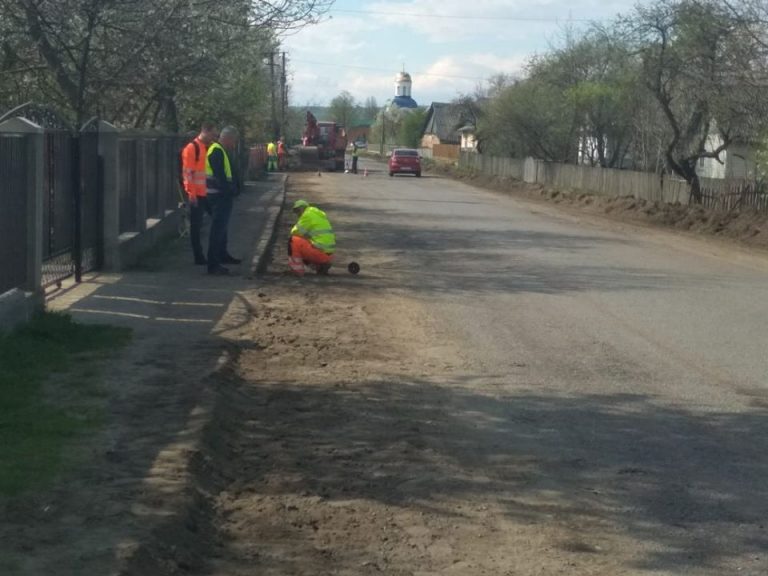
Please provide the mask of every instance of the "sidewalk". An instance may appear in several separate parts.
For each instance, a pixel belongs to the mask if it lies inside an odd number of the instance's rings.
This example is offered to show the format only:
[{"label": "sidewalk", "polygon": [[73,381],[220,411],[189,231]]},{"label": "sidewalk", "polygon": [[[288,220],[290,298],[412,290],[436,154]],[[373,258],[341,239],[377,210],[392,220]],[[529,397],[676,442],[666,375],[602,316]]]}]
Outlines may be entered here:
[{"label": "sidewalk", "polygon": [[133,328],[133,341],[105,366],[102,387],[105,400],[104,426],[90,438],[79,438],[68,461],[78,462],[63,477],[56,488],[40,496],[46,500],[32,507],[45,513],[19,514],[0,525],[0,539],[9,550],[21,550],[18,559],[22,574],[120,574],[143,561],[136,553],[164,520],[186,508],[184,500],[190,497],[189,473],[199,447],[201,430],[210,422],[212,399],[211,385],[226,377],[230,331],[248,322],[253,315],[243,294],[257,287],[250,268],[267,246],[262,237],[270,237],[284,197],[285,175],[272,175],[268,181],[249,184],[234,206],[229,241],[231,254],[243,259],[243,265],[231,267],[232,276],[207,276],[204,267],[193,266],[189,238],[175,239],[146,258],[141,267],[116,274],[98,273],[85,278],[84,282],[56,295],[48,303],[49,309],[67,311],[79,321],[127,326]]},{"label": "sidewalk", "polygon": [[[67,311],[80,322],[103,322],[131,326],[138,336],[178,330],[178,323],[185,326],[181,337],[187,339],[209,333],[222,318],[223,313],[238,291],[252,287],[251,268],[268,246],[264,238],[270,235],[277,211],[282,202],[286,177],[281,174],[271,176],[269,181],[248,183],[245,191],[236,201],[230,226],[229,251],[244,262],[238,266],[230,266],[231,275],[227,277],[210,277],[205,272],[205,267],[191,265],[192,256],[188,238],[177,238],[147,255],[137,268],[116,274],[98,273],[87,276],[82,283],[60,294],[54,294],[48,304],[48,309]],[[207,228],[202,235],[206,247]]]}]

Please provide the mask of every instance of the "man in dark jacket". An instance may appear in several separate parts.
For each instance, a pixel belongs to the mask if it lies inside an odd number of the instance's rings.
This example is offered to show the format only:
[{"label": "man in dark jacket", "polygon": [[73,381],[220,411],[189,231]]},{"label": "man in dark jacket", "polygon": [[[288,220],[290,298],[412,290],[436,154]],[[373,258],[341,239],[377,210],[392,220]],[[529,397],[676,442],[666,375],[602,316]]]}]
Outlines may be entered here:
[{"label": "man in dark jacket", "polygon": [[239,264],[241,260],[233,257],[228,253],[227,248],[228,225],[232,210],[234,197],[239,193],[238,186],[239,181],[234,172],[234,159],[238,138],[237,130],[233,127],[227,125],[221,132],[219,142],[214,143],[208,148],[206,166],[206,181],[208,201],[212,215],[207,262],[209,274],[224,275],[230,272],[222,264]]}]

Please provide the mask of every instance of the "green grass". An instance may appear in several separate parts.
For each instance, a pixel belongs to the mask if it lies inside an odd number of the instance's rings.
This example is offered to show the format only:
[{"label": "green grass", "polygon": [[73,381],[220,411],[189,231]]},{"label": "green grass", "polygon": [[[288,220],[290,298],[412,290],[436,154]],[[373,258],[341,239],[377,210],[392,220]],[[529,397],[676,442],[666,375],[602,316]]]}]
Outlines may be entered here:
[{"label": "green grass", "polygon": [[[0,333],[0,496],[11,496],[49,484],[61,467],[63,450],[74,437],[98,426],[102,419],[100,410],[84,398],[98,393],[98,371],[94,366],[106,354],[130,340],[130,331],[123,328],[77,324],[67,314],[43,313],[26,325],[10,333]],[[49,379],[53,386],[63,386],[67,389],[53,391],[57,401],[46,399],[45,384]]]}]

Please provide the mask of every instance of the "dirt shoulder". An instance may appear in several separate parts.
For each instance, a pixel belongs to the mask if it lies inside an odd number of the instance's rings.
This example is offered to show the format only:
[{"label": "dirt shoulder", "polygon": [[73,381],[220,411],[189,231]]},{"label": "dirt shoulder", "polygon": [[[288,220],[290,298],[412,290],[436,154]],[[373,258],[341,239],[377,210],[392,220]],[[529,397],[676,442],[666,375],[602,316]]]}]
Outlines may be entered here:
[{"label": "dirt shoulder", "polygon": [[[90,399],[101,415],[100,422],[86,434],[70,439],[64,458],[67,464],[53,486],[31,490],[1,503],[0,542],[0,573],[20,576],[46,574],[67,576],[120,574],[143,562],[146,545],[158,539],[167,520],[185,512],[194,494],[190,464],[198,454],[203,431],[210,420],[215,397],[213,393],[233,348],[230,332],[247,320],[249,313],[241,294],[253,288],[250,264],[256,258],[256,244],[282,201],[283,181],[274,176],[269,181],[252,184],[236,201],[229,236],[229,251],[244,260],[228,277],[209,277],[201,267],[193,265],[188,238],[175,239],[146,257],[138,268],[115,274],[101,273],[88,276],[83,283],[57,293],[48,308],[69,313],[83,324],[106,324],[130,328],[133,340],[118,353],[92,367],[82,366],[48,383],[50,402],[66,395],[66,386],[84,370],[93,384]],[[167,566],[183,571],[183,562],[173,563],[174,554],[167,550]],[[142,575],[158,573],[139,570]]]},{"label": "dirt shoulder", "polygon": [[[607,553],[616,543],[606,539],[587,543],[580,534],[598,521],[586,512],[569,512],[567,522],[557,520],[558,506],[550,507],[555,520],[541,527],[506,512],[514,487],[539,482],[528,459],[487,464],[507,435],[503,425],[497,430],[473,410],[493,400],[496,391],[479,387],[469,373],[461,347],[441,336],[423,303],[399,289],[366,290],[372,275],[350,276],[338,266],[329,277],[308,276],[300,280],[286,274],[285,247],[291,222],[289,213],[280,225],[272,264],[257,288],[241,293],[247,316],[227,333],[232,344],[225,364],[212,378],[213,400],[198,452],[194,454],[187,507],[166,519],[153,540],[139,549],[125,574],[308,575],[548,574],[565,573],[576,551],[588,554],[589,574],[618,574],[609,553],[593,554],[596,546]],[[293,179],[288,203],[300,196],[321,204],[328,199],[327,179],[309,175]],[[338,215],[336,225],[350,224],[352,216]]]},{"label": "dirt shoulder", "polygon": [[751,209],[724,211],[695,206],[648,201],[631,197],[607,197],[581,191],[555,190],[508,178],[492,177],[467,172],[446,164],[432,163],[429,170],[430,174],[453,178],[472,185],[556,206],[574,213],[587,214],[624,222],[687,233],[720,240],[762,250],[768,250],[768,213],[760,213]]}]

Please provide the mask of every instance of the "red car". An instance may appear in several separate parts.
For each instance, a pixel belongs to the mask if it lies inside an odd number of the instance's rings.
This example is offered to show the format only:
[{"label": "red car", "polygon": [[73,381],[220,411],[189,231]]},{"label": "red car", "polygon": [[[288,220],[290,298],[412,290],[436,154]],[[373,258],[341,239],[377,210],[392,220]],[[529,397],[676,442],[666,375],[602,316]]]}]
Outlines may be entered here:
[{"label": "red car", "polygon": [[421,160],[418,151],[414,149],[409,149],[402,148],[398,149],[394,149],[389,159],[389,174],[391,178],[395,174],[415,174],[417,177],[421,177]]}]

